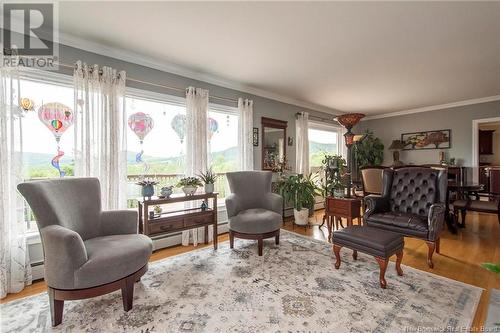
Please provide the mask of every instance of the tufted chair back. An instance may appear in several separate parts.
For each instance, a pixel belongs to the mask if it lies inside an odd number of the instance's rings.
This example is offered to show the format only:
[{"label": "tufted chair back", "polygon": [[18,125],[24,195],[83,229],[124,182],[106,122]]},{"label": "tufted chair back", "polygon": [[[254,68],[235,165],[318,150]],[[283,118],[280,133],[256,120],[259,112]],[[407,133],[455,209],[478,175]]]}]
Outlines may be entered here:
[{"label": "tufted chair back", "polygon": [[430,168],[418,167],[410,167],[408,168],[402,168],[394,170],[390,169],[384,170],[383,177],[383,190],[382,197],[389,197],[390,210],[394,212],[409,213],[427,217],[429,213],[430,206],[435,203],[446,203],[447,174],[445,170],[435,170]]}]

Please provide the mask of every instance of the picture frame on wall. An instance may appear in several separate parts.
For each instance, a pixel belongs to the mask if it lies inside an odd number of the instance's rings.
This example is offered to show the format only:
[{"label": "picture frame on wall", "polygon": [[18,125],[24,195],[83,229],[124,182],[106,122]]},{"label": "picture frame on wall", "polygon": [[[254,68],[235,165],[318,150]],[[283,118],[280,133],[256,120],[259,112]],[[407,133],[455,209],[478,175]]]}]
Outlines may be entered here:
[{"label": "picture frame on wall", "polygon": [[253,130],[253,146],[258,146],[259,144],[259,129],[256,127],[254,127]]},{"label": "picture frame on wall", "polygon": [[439,149],[446,149],[451,148],[451,129],[445,129],[443,130],[437,130],[417,132],[409,133],[405,133],[401,134],[401,141],[404,142],[405,146],[403,150],[416,150]]}]

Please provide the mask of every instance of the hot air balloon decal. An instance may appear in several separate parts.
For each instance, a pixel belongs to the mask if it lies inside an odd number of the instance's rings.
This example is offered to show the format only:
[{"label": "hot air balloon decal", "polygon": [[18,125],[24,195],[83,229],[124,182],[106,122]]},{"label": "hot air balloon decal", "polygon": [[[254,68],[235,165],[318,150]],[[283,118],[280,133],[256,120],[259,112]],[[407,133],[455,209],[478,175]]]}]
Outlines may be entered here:
[{"label": "hot air balloon decal", "polygon": [[152,117],[142,112],[138,112],[129,116],[128,121],[129,128],[136,134],[140,141],[141,147],[141,152],[136,155],[136,163],[144,163],[144,174],[146,174],[149,169],[149,165],[144,161],[143,162],[142,158],[144,151],[142,147],[144,139],[147,135],[154,127],[154,121]]},{"label": "hot air balloon decal", "polygon": [[64,152],[61,150],[59,145],[61,137],[66,130],[72,125],[74,120],[73,115],[73,111],[65,105],[57,102],[45,103],[39,108],[38,113],[39,120],[51,131],[55,138],[57,145],[57,154],[51,161],[52,166],[58,170],[60,177],[64,177],[65,173],[64,171],[60,169],[59,161],[64,156]]},{"label": "hot air balloon decal", "polygon": [[171,128],[175,131],[179,138],[182,145],[185,136],[186,126],[186,115],[182,114],[178,114],[172,119],[171,124]]},{"label": "hot air balloon decal", "polygon": [[216,133],[218,129],[218,123],[215,119],[211,118],[209,118],[208,121],[208,140],[210,141],[214,133]]}]

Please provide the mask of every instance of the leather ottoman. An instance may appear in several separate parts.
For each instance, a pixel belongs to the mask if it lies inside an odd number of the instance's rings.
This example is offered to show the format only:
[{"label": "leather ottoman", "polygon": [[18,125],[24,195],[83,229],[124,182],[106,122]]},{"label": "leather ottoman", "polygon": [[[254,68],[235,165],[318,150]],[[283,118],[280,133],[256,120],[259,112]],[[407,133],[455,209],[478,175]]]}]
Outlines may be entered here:
[{"label": "leather ottoman", "polygon": [[367,226],[349,226],[333,233],[333,248],[336,258],[335,268],[339,269],[341,263],[340,254],[340,248],[345,247],[353,250],[353,259],[357,261],[357,251],[359,251],[374,256],[380,267],[380,275],[379,279],[381,288],[386,288],[385,272],[388,264],[389,259],[394,253],[397,257],[396,266],[396,270],[399,276],[403,275],[401,267],[401,263],[403,255],[404,239],[402,235],[384,230]]}]

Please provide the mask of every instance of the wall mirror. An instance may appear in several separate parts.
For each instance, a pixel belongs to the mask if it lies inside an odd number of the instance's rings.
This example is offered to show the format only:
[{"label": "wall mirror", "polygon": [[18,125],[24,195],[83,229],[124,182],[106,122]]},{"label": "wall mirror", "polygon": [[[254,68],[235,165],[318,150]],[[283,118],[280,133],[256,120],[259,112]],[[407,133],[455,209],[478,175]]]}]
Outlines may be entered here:
[{"label": "wall mirror", "polygon": [[276,166],[278,162],[283,162],[286,158],[286,135],[287,123],[288,122],[271,118],[261,117],[262,135],[262,170],[273,170]]}]

